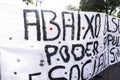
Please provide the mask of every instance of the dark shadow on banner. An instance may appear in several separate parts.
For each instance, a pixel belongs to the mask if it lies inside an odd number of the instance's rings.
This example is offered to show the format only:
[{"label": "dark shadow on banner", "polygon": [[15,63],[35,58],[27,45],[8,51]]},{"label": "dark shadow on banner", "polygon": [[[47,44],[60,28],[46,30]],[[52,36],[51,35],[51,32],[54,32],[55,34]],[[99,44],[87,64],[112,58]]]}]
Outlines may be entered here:
[{"label": "dark shadow on banner", "polygon": [[1,52],[0,54],[0,80],[1,80]]}]

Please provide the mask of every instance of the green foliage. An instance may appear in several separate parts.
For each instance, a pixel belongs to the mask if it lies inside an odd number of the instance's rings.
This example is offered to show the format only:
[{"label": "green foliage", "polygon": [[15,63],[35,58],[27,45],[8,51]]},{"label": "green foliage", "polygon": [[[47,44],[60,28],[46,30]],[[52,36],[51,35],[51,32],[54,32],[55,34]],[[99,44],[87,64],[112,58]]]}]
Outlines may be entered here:
[{"label": "green foliage", "polygon": [[102,12],[107,12],[105,13],[112,15],[110,14],[114,11],[116,7],[120,5],[120,0],[81,0],[80,5],[79,7],[81,11],[89,11]]},{"label": "green foliage", "polygon": [[117,17],[120,18],[120,12],[118,12]]},{"label": "green foliage", "polygon": [[33,4],[33,0],[23,0],[23,2],[25,2],[28,6],[29,3]]},{"label": "green foliage", "polygon": [[104,0],[81,0],[80,5],[80,7],[78,7],[82,10],[80,11],[90,11],[103,12],[105,7],[105,3]]},{"label": "green foliage", "polygon": [[66,6],[66,10],[74,11],[78,11],[79,9],[73,5],[69,4],[70,5]]},{"label": "green foliage", "polygon": [[107,13],[111,15],[111,14],[115,9],[116,7],[120,5],[120,0],[107,0],[107,4],[106,2],[107,6]]}]

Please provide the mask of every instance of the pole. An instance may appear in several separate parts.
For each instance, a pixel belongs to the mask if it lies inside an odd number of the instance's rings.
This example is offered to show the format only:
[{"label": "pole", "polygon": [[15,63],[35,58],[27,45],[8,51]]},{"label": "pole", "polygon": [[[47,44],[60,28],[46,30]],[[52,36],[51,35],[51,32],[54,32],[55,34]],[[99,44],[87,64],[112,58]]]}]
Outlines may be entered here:
[{"label": "pole", "polygon": [[106,0],[106,14],[108,14],[108,0]]},{"label": "pole", "polygon": [[36,0],[36,8],[39,1],[40,4],[40,8],[42,4],[42,2],[45,0]]},{"label": "pole", "polygon": [[36,8],[37,6],[38,0],[36,0]]}]

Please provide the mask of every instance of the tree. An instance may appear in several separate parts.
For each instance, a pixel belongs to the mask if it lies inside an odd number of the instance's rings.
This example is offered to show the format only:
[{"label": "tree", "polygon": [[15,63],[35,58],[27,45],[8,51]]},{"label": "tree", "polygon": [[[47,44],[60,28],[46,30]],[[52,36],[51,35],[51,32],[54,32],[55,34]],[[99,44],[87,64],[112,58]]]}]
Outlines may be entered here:
[{"label": "tree", "polygon": [[110,15],[112,14],[112,13],[116,8],[116,7],[120,5],[120,0],[81,0],[80,5],[80,7],[78,7],[82,10],[80,11],[92,11],[101,12],[105,12]]},{"label": "tree", "polygon": [[66,6],[66,10],[74,11],[78,11],[80,9],[78,8],[73,5],[69,4],[70,5]]},{"label": "tree", "polygon": [[81,11],[90,11],[103,12],[105,11],[105,1],[103,0],[81,0],[80,5],[79,7]]},{"label": "tree", "polygon": [[116,9],[116,7],[120,5],[120,0],[106,0],[106,10],[107,8],[106,12],[107,10],[106,14],[107,12],[110,16],[115,9]]},{"label": "tree", "polygon": [[117,13],[117,17],[120,18],[120,11]]},{"label": "tree", "polygon": [[29,3],[33,4],[33,0],[23,0],[23,2],[25,2],[28,6]]}]

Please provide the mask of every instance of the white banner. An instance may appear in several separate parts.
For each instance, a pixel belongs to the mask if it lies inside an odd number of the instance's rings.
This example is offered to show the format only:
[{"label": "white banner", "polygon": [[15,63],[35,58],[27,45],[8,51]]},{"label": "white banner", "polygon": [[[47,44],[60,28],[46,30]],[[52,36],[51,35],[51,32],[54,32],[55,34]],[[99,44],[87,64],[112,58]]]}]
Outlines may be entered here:
[{"label": "white banner", "polygon": [[[2,13],[0,13],[0,18],[1,16],[0,23],[1,21],[0,28],[0,46],[1,62],[0,66],[1,70],[1,80],[88,80],[102,71],[110,65],[117,63],[120,61],[120,50],[119,46],[120,46],[119,42],[120,33],[119,35],[120,29],[119,27],[120,23],[120,19],[109,16],[103,13],[87,12],[73,12],[63,11],[61,12],[49,10],[26,9],[22,10],[22,9],[15,13],[10,9],[11,10],[2,10]],[[10,14],[5,14],[3,13],[8,13]]]}]

